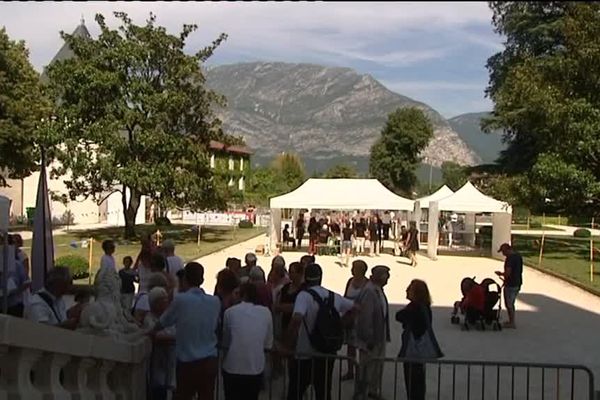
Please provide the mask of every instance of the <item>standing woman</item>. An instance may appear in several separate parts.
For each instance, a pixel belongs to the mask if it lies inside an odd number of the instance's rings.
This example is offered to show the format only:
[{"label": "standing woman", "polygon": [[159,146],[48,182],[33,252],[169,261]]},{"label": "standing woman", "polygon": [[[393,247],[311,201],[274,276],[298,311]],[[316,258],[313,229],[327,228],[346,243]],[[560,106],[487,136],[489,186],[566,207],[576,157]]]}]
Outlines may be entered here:
[{"label": "standing woman", "polygon": [[[352,277],[347,281],[344,297],[356,302],[363,288],[368,281],[366,274],[368,267],[366,263],[362,260],[355,260],[352,264],[352,270],[351,268]],[[353,360],[356,360],[356,335],[354,327],[352,326],[345,331],[345,339],[347,346],[347,357]],[[355,364],[349,361],[348,364],[348,371],[342,378],[342,380],[350,380],[354,379],[355,371]]]},{"label": "standing woman", "polygon": [[295,228],[295,233],[297,241],[297,246],[299,250],[301,247],[302,240],[304,236],[305,230],[304,215],[302,212],[298,217]]},{"label": "standing woman", "polygon": [[[423,280],[414,279],[406,289],[407,299],[411,301],[405,308],[397,312],[396,320],[402,324],[403,332],[401,337],[402,345],[398,357],[413,359],[436,359],[444,356],[435,337],[432,327],[431,297],[427,285]],[[416,362],[404,362],[404,377],[408,400],[424,400],[426,391],[425,363]]]},{"label": "standing woman", "polygon": [[405,248],[408,253],[411,262],[411,266],[416,267],[417,263],[416,254],[419,249],[419,232],[416,227],[416,221],[410,221],[410,227],[408,231],[408,236],[407,236]]},{"label": "standing woman", "polygon": [[314,255],[316,248],[316,243],[318,238],[319,226],[315,217],[311,217],[309,221],[308,229],[309,237],[309,248],[308,253],[312,255]]},{"label": "standing woman", "polygon": [[134,264],[133,269],[135,271],[137,271],[139,278],[139,282],[138,293],[143,292],[147,292],[148,288],[148,279],[151,273],[152,256],[156,251],[156,246],[150,234],[149,234],[143,238],[141,242],[142,247],[140,252]]}]

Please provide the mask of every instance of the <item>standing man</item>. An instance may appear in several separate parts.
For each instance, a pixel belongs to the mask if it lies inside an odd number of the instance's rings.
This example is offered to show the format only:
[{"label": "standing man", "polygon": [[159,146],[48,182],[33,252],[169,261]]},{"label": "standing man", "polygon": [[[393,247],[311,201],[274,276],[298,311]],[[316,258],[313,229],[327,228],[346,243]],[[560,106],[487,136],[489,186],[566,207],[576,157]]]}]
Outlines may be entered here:
[{"label": "standing man", "polygon": [[[339,335],[339,348],[343,341],[343,327],[341,321],[337,319],[338,327],[333,323],[334,318],[327,321],[317,321],[320,308],[325,307],[330,311],[334,309],[344,321],[352,317],[354,306],[353,302],[321,286],[322,276],[322,270],[319,265],[314,263],[307,266],[305,272],[305,279],[306,289],[299,293],[295,302],[292,318],[288,330],[288,344],[295,345],[297,355],[289,362],[289,374],[290,380],[287,400],[300,400],[304,398],[304,393],[310,384],[314,387],[316,400],[331,400],[333,361],[323,357],[311,357],[306,354],[327,351],[314,349],[316,344],[324,339],[330,339]],[[336,350],[328,352],[336,355]]]},{"label": "standing man", "polygon": [[257,264],[257,256],[253,253],[250,252],[245,255],[245,265],[239,270],[239,274],[240,282],[243,283],[247,282],[250,278],[249,279],[250,272]]},{"label": "standing man", "polygon": [[503,282],[503,290],[505,305],[510,320],[503,325],[503,327],[511,329],[516,329],[515,318],[515,302],[521,288],[522,282],[522,277],[523,263],[522,256],[512,248],[511,244],[505,243],[500,246],[498,252],[503,254],[505,256],[504,271],[496,271],[495,274],[502,278]]},{"label": "standing man", "polygon": [[389,211],[385,211],[382,217],[381,217],[383,233],[383,240],[389,240],[389,235],[391,223],[391,218],[390,213]]},{"label": "standing man", "polygon": [[199,399],[213,399],[215,382],[218,373],[217,330],[221,307],[218,298],[207,294],[200,287],[204,281],[204,267],[197,262],[191,262],[186,265],[184,274],[185,286],[189,288],[183,293],[178,294],[153,329],[153,334],[167,327],[175,325],[176,331],[175,349],[177,360],[175,399],[184,400],[191,400],[197,395]]},{"label": "standing man", "polygon": [[383,289],[386,285],[390,276],[390,269],[386,266],[380,265],[372,268],[371,277],[362,290],[357,300],[360,310],[356,320],[356,333],[357,343],[360,350],[359,359],[360,380],[358,384],[358,389],[365,397],[381,399],[381,383],[383,372],[383,361],[374,361],[374,359],[384,358],[386,353],[386,343],[390,341],[389,310],[389,305]]},{"label": "standing man", "polygon": [[273,344],[273,327],[271,313],[269,309],[258,304],[257,291],[255,286],[250,283],[240,285],[240,294],[242,302],[226,310],[224,315],[223,330],[223,345],[226,351],[223,363],[223,373],[225,400],[257,400],[260,392],[265,365],[265,350],[270,350]]}]

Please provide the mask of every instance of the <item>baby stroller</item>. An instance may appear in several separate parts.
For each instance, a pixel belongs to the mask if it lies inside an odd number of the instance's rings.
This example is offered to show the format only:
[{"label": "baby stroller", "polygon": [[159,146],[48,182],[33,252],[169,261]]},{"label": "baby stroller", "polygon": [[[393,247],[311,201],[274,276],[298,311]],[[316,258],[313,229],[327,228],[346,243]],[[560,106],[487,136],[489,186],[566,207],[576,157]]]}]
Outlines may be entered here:
[{"label": "baby stroller", "polygon": [[[499,320],[501,313],[501,287],[494,279],[486,278],[478,285],[483,289],[484,295],[484,302],[483,311],[470,310],[466,310],[462,326],[463,330],[469,330],[472,324],[481,330],[485,330],[487,326],[491,326],[493,331],[501,331],[502,327]],[[451,324],[460,324],[460,318],[458,315],[458,310],[460,306],[460,302],[455,303],[455,309],[451,317]],[[474,278],[465,278],[461,283],[461,288],[465,286],[465,282],[470,281],[476,284]]]}]

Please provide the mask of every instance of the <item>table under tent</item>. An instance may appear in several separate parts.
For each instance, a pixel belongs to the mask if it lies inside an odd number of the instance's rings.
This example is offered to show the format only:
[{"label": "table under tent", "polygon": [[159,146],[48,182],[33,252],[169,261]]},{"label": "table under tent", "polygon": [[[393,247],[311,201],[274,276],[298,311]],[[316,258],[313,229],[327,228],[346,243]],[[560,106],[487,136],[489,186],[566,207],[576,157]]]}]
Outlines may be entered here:
[{"label": "table under tent", "polygon": [[311,178],[304,182],[300,187],[286,194],[270,199],[271,222],[269,233],[269,247],[274,250],[282,241],[282,210],[291,211],[285,213],[288,218],[285,222],[293,229],[300,211],[305,210],[311,215],[317,212],[326,211],[337,213],[348,213],[351,218],[350,212],[370,211],[377,212],[392,211],[396,213],[406,213],[402,218],[408,220],[411,212],[414,208],[414,201],[397,195],[389,190],[376,179],[319,179]]},{"label": "table under tent", "polygon": [[[428,206],[428,228],[427,251],[429,258],[437,259],[438,249],[451,253],[462,252],[474,252],[478,254],[498,258],[503,258],[497,251],[502,243],[511,241],[512,207],[507,203],[497,200],[482,193],[468,181],[464,186],[449,196],[439,199],[430,200]],[[439,232],[451,214],[453,225],[452,233],[455,243],[452,247],[445,245],[441,237],[449,232]],[[446,219],[440,220],[441,213],[446,215]],[[414,206],[423,209],[422,205],[418,204]]]}]

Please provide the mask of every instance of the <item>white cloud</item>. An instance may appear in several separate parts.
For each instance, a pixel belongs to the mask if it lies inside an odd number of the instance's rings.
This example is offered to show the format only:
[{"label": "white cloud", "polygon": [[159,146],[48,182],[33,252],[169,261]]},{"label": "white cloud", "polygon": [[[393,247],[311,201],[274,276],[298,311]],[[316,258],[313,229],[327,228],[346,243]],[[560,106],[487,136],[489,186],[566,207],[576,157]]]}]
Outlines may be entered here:
[{"label": "white cloud", "polygon": [[[30,48],[34,65],[39,68],[47,63],[62,43],[58,34],[60,30],[73,31],[83,14],[92,33],[98,33],[93,17],[98,12],[108,15],[115,10],[126,11],[138,23],[142,23],[151,11],[157,14],[159,24],[166,26],[172,32],[177,32],[183,23],[197,23],[200,31],[191,37],[190,43],[197,49],[222,32],[229,33],[229,39],[220,51],[232,51],[290,55],[306,53],[311,51],[380,63],[384,65],[403,65],[435,59],[440,56],[440,48],[427,48],[416,50],[407,50],[400,42],[393,51],[385,53],[373,53],[358,50],[376,47],[383,41],[418,32],[431,33],[449,31],[458,32],[472,25],[489,25],[491,14],[485,3],[334,3],[221,2],[217,3],[115,2],[59,3],[53,2],[0,3],[0,25],[5,25],[12,37],[26,40]],[[109,19],[109,23],[114,24],[114,19]]]}]

